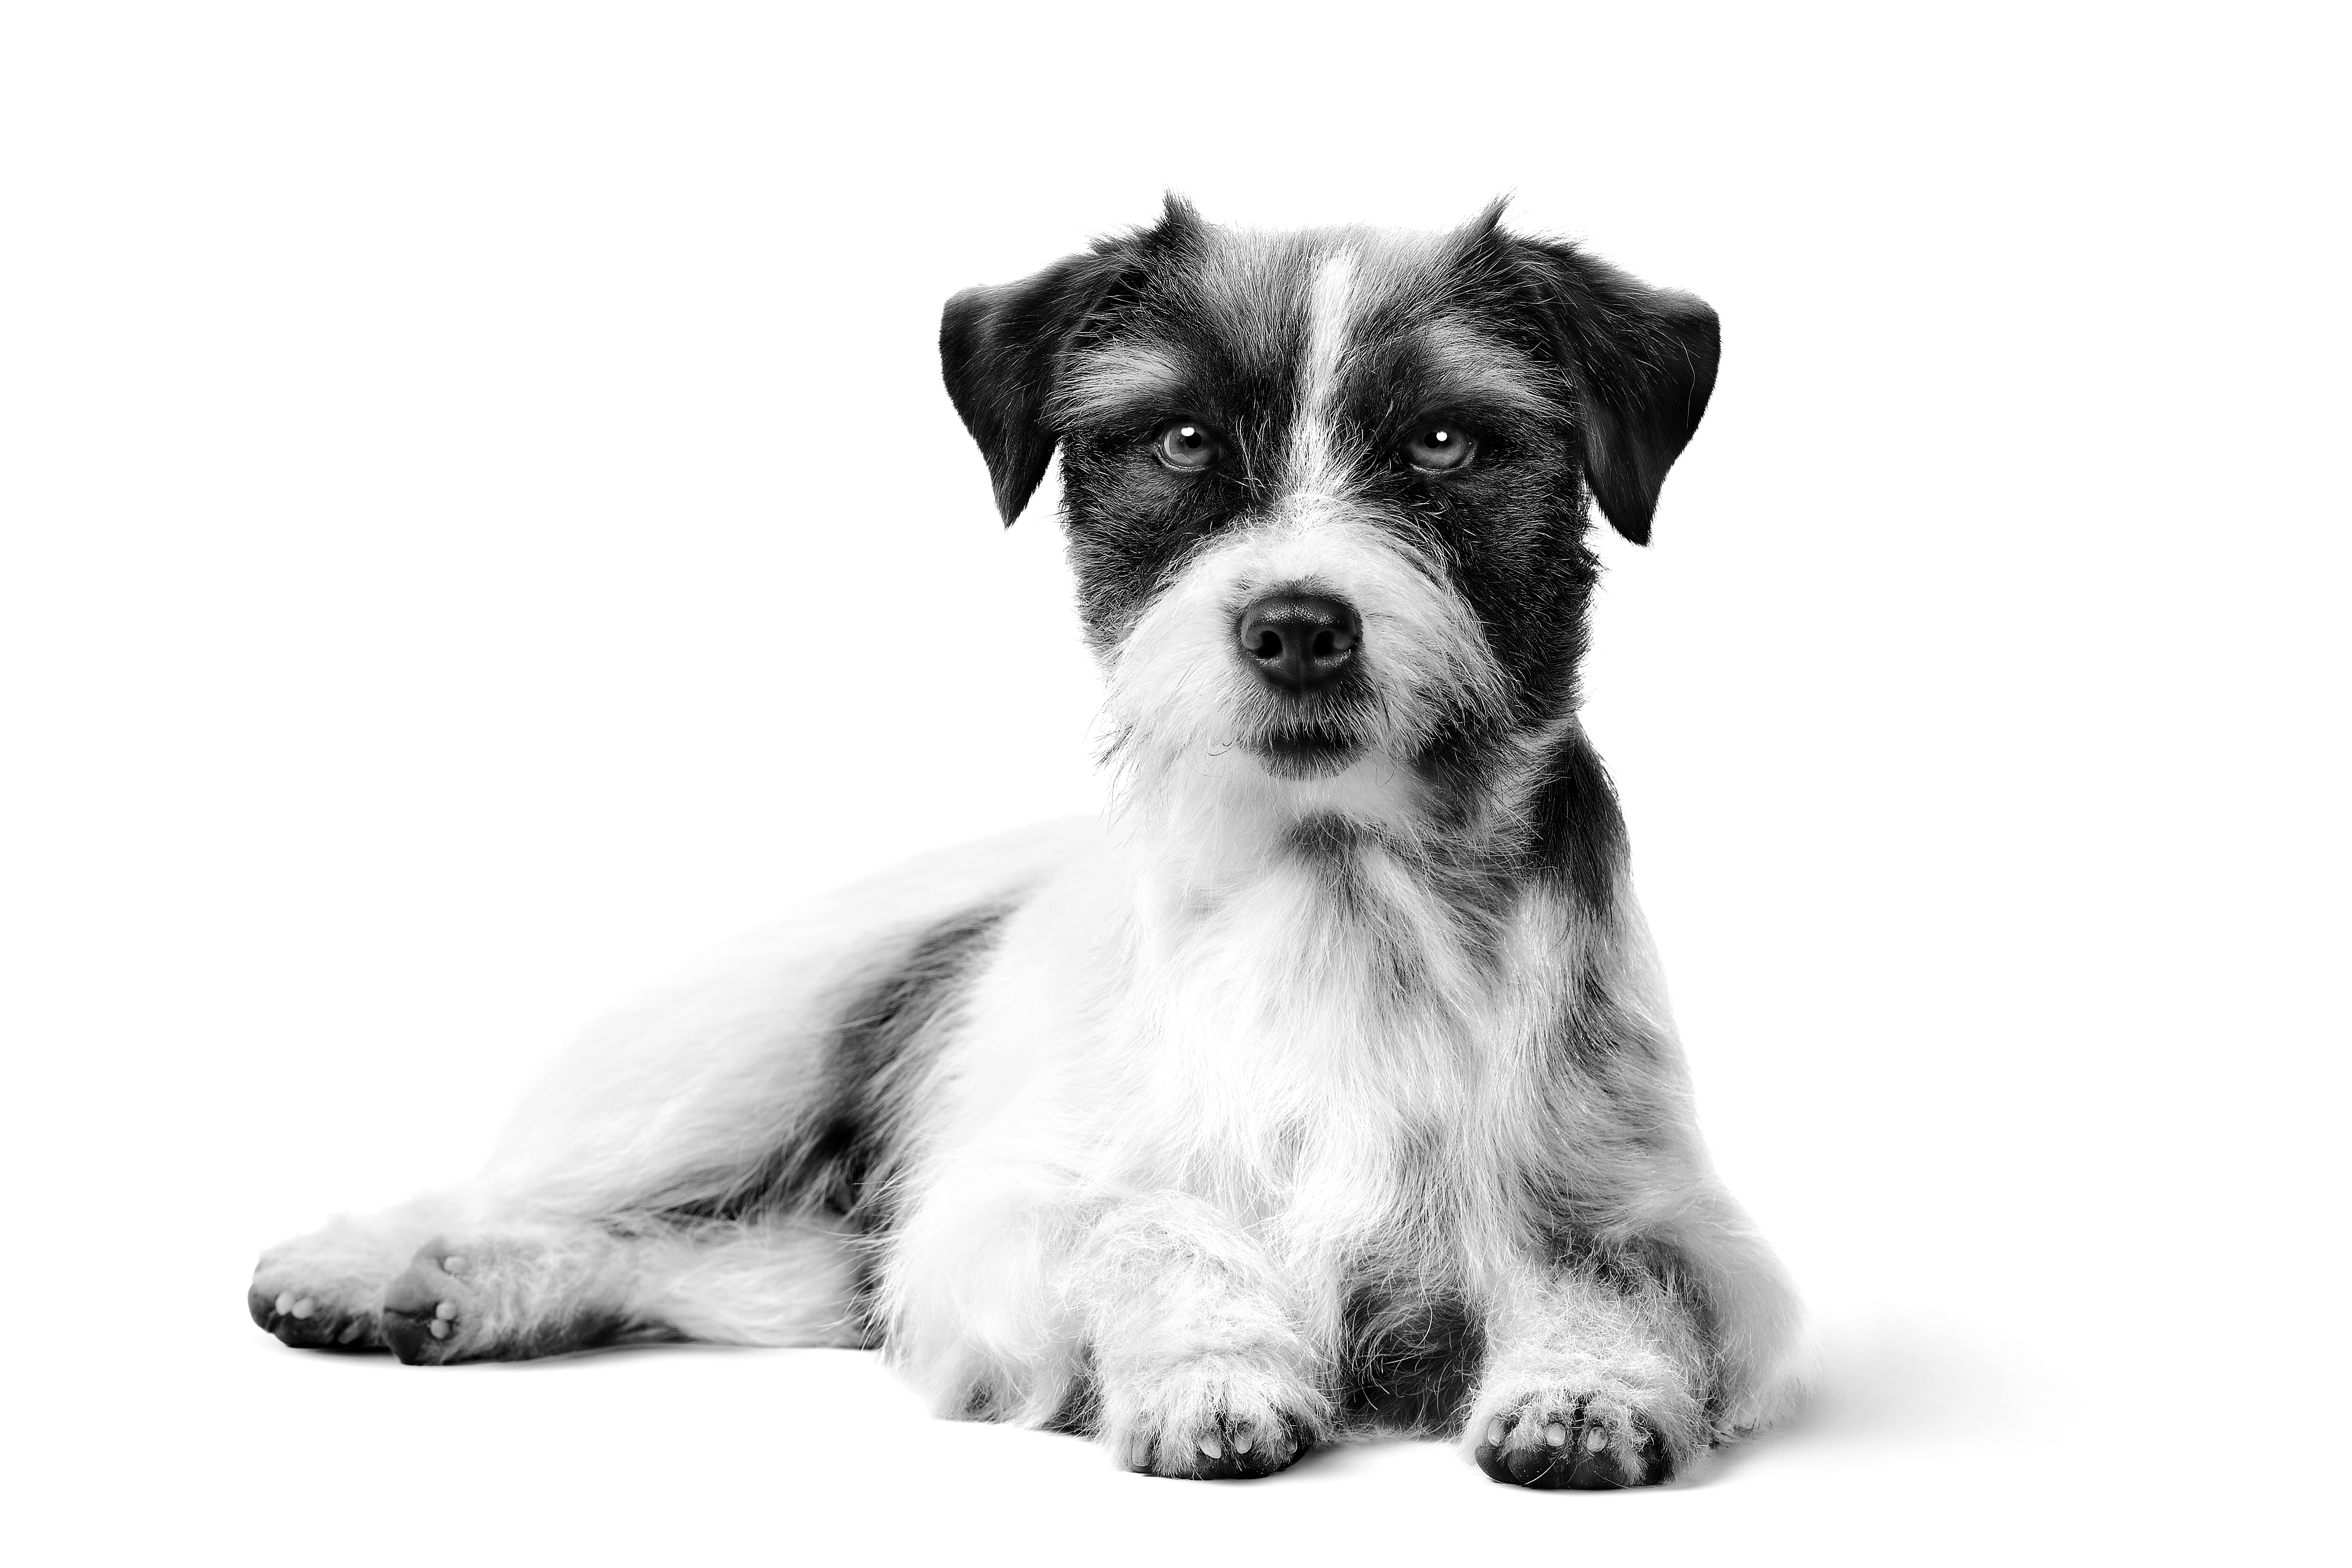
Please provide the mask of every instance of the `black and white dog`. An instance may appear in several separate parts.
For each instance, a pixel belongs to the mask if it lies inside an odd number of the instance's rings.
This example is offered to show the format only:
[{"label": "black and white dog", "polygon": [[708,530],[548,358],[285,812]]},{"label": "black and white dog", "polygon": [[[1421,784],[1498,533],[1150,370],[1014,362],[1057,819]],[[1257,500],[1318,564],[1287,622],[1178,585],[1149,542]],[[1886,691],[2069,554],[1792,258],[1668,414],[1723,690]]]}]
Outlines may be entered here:
[{"label": "black and white dog", "polygon": [[256,1321],[290,1345],[386,1346],[411,1363],[533,1356],[636,1339],[880,1346],[947,1414],[1098,1435],[1128,1466],[1177,1478],[1264,1476],[1318,1442],[1376,1429],[1454,1436],[1496,1480],[1577,1489],[1646,1484],[1786,1411],[1801,1382],[1799,1312],[1774,1259],[1709,1171],[1609,783],[1575,715],[1595,557],[1586,545],[1588,492],[1623,536],[1645,542],[1662,481],[1706,406],[1718,360],[1717,317],[1695,297],[1650,289],[1572,247],[1507,233],[1496,208],[1454,234],[1229,231],[1172,199],[1157,224],[945,309],[944,377],[1012,521],[1059,454],[1084,631],[1104,670],[1118,804],[1109,819],[1038,830],[908,867],[752,941],[591,1034],[528,1098],[489,1167],[467,1186],[287,1243],[263,1258],[249,1300]]}]

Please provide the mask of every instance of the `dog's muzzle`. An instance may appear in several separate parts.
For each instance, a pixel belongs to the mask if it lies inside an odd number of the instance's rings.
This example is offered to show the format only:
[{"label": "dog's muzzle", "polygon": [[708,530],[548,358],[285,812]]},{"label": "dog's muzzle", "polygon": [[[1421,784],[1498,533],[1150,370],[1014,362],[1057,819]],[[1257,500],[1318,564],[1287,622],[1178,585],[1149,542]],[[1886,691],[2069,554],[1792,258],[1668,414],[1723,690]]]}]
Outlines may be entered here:
[{"label": "dog's muzzle", "polygon": [[1247,605],[1234,622],[1234,637],[1240,661],[1255,674],[1273,703],[1250,747],[1271,773],[1286,778],[1313,778],[1345,768],[1361,748],[1362,739],[1354,710],[1361,697],[1360,652],[1363,638],[1363,621],[1352,605],[1336,596],[1294,589],[1268,594]]}]

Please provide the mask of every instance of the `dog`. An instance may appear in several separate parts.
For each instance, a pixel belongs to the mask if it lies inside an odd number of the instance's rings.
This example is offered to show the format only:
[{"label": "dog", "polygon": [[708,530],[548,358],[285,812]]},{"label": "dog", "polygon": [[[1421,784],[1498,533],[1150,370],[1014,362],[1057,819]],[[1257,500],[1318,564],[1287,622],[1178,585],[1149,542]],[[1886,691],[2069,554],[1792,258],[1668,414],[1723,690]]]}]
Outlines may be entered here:
[{"label": "dog", "polygon": [[947,303],[940,341],[946,389],[983,456],[1005,523],[1021,515],[1057,452],[1083,635],[1103,670],[1113,811],[910,865],[742,944],[592,1032],[530,1091],[487,1168],[467,1185],[289,1242],[263,1256],[248,1297],[253,1318],[290,1346],[386,1348],[415,1365],[537,1356],[638,1340],[879,1347],[943,1415],[1095,1436],[1132,1469],[1197,1479],[1268,1476],[1318,1446],[1379,1430],[1452,1438],[1496,1482],[1579,1490],[1654,1484],[1790,1412],[1804,1387],[1801,1312],[1780,1268],[1710,1171],[1646,928],[1629,889],[1626,837],[1612,784],[1579,721],[1578,672],[1596,577],[1587,500],[1629,541],[1647,542],[1662,482],[1706,408],[1719,356],[1717,316],[1694,296],[1649,289],[1578,247],[1507,230],[1500,204],[1449,234],[1226,229],[1171,195],[1160,217],[1010,285],[967,289]]}]

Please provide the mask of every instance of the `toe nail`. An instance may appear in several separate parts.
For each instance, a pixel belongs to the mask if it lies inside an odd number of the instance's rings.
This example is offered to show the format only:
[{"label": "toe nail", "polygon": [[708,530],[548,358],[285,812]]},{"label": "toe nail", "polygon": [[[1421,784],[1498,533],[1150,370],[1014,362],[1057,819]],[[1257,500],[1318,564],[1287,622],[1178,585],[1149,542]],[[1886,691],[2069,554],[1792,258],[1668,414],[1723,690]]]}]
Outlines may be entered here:
[{"label": "toe nail", "polygon": [[1218,1439],[1213,1436],[1202,1437],[1199,1441],[1199,1446],[1203,1455],[1212,1459],[1220,1458],[1223,1450]]},{"label": "toe nail", "polygon": [[313,1315],[315,1305],[311,1299],[305,1298],[295,1300],[290,1309],[290,1315],[299,1320],[307,1319]]},{"label": "toe nail", "polygon": [[457,1314],[457,1309],[453,1301],[444,1300],[437,1305],[436,1315],[437,1319],[446,1321],[453,1319]]},{"label": "toe nail", "polygon": [[292,1305],[292,1298],[290,1292],[282,1292],[275,1299],[274,1309],[280,1313],[289,1312]]},{"label": "toe nail", "polygon": [[1584,1446],[1589,1450],[1597,1452],[1608,1446],[1609,1438],[1606,1432],[1598,1428],[1589,1431],[1584,1439]]},{"label": "toe nail", "polygon": [[1505,1427],[1503,1421],[1498,1417],[1490,1421],[1486,1434],[1488,1446],[1499,1447],[1504,1440]]},{"label": "toe nail", "polygon": [[436,1318],[429,1326],[432,1336],[436,1339],[446,1339],[450,1331],[450,1326],[447,1321]]},{"label": "toe nail", "polygon": [[1249,1453],[1254,1444],[1255,1438],[1253,1433],[1245,1428],[1235,1433],[1232,1438],[1232,1447],[1236,1454]]},{"label": "toe nail", "polygon": [[467,1260],[463,1255],[451,1255],[443,1259],[442,1266],[445,1272],[455,1274],[462,1271]]},{"label": "toe nail", "polygon": [[362,1332],[362,1324],[355,1320],[348,1325],[338,1337],[338,1342],[347,1344],[355,1340]]},{"label": "toe nail", "polygon": [[1563,1424],[1553,1422],[1546,1426],[1544,1436],[1547,1445],[1553,1447],[1562,1447],[1567,1441],[1567,1430]]}]

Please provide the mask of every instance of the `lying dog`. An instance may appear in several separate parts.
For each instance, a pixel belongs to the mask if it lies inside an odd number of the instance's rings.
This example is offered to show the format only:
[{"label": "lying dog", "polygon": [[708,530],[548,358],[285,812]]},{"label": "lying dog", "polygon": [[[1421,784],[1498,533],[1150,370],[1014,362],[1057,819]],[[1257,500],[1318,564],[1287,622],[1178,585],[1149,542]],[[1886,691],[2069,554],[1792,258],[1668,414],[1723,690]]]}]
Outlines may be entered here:
[{"label": "lying dog", "polygon": [[1662,480],[1706,408],[1718,358],[1717,318],[1696,298],[1652,290],[1572,247],[1507,233],[1496,210],[1448,236],[1223,230],[1172,198],[1158,224],[946,307],[944,377],[1012,521],[1058,452],[1083,626],[1105,672],[1118,805],[1108,821],[1037,831],[912,866],[742,947],[591,1035],[529,1097],[489,1167],[468,1187],[289,1242],[263,1258],[249,1300],[257,1322],[295,1346],[387,1346],[409,1363],[534,1356],[638,1339],[880,1346],[947,1414],[1098,1435],[1128,1466],[1171,1477],[1258,1477],[1331,1438],[1377,1428],[1454,1436],[1496,1481],[1593,1489],[1661,1481],[1709,1445],[1769,1424],[1794,1396],[1798,1311],[1776,1264],[1710,1173],[1645,930],[1629,890],[1621,814],[1575,712],[1595,558],[1585,543],[1588,491],[1621,534],[1645,542]]}]

